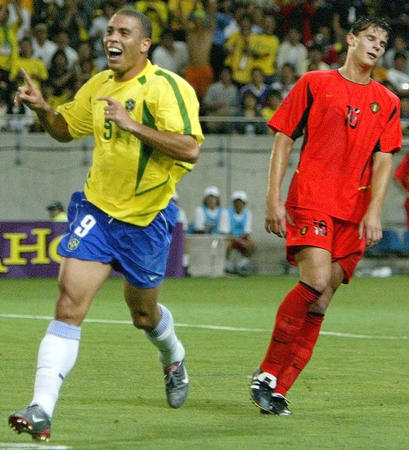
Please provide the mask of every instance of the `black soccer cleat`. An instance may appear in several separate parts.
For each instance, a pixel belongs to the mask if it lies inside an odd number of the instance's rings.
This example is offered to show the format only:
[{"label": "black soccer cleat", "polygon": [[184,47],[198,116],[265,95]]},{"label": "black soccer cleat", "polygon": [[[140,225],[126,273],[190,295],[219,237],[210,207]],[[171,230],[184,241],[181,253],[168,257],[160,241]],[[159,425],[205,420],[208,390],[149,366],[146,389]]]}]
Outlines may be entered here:
[{"label": "black soccer cleat", "polygon": [[19,434],[24,432],[30,434],[34,440],[47,441],[50,439],[51,427],[51,422],[49,417],[38,404],[33,404],[24,409],[17,411],[10,415],[8,420],[9,426]]},{"label": "black soccer cleat", "polygon": [[266,372],[264,372],[260,369],[257,369],[253,374],[252,378],[252,382],[250,388],[250,397],[254,404],[260,409],[262,413],[271,414],[271,403],[273,392],[273,390],[276,386],[276,377]]},{"label": "black soccer cleat", "polygon": [[270,412],[268,413],[281,416],[287,416],[292,414],[292,413],[288,406],[288,400],[282,395],[277,393],[273,393],[271,398],[270,407]]}]

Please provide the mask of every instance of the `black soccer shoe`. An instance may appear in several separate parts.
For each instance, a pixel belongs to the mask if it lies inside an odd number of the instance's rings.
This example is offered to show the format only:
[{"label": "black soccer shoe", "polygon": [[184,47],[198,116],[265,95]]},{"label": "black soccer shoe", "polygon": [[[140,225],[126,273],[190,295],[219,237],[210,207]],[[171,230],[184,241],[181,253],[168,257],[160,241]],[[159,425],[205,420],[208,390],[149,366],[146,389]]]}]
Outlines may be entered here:
[{"label": "black soccer shoe", "polygon": [[282,395],[277,393],[273,393],[271,399],[270,405],[270,409],[269,413],[272,414],[282,416],[287,416],[292,414],[291,410],[289,410],[288,404],[288,400]]},{"label": "black soccer shoe", "polygon": [[268,414],[272,414],[271,407],[271,402],[272,398],[273,390],[276,386],[276,377],[266,372],[261,371],[261,369],[257,369],[253,374],[252,378],[252,382],[250,388],[250,397],[254,404],[260,409],[262,413]]}]

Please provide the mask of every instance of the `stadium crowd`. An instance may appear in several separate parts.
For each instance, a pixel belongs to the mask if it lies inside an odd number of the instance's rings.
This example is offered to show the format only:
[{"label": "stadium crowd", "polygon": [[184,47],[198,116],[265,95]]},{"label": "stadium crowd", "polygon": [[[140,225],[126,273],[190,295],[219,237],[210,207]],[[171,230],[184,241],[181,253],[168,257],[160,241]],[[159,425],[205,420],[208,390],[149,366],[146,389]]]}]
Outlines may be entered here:
[{"label": "stadium crowd", "polygon": [[[152,48],[149,55],[152,61],[185,77],[195,89],[201,104],[201,116],[245,117],[249,120],[224,122],[220,120],[204,121],[205,132],[244,134],[251,135],[269,133],[262,118],[269,119],[299,77],[307,71],[341,67],[346,53],[345,35],[350,25],[359,15],[383,15],[392,26],[394,33],[384,56],[371,75],[398,94],[402,101],[401,118],[409,119],[409,52],[407,40],[409,33],[409,2],[402,0],[377,1],[373,0],[243,0],[141,0],[137,2],[122,0],[0,0],[0,129],[12,131],[41,131],[40,125],[24,106],[14,107],[13,100],[16,88],[21,82],[19,69],[24,68],[40,87],[46,99],[54,108],[71,99],[80,86],[93,75],[106,67],[102,39],[108,20],[114,11],[122,7],[131,6],[147,15],[153,24]],[[21,115],[20,119],[5,119],[8,114]]]}]

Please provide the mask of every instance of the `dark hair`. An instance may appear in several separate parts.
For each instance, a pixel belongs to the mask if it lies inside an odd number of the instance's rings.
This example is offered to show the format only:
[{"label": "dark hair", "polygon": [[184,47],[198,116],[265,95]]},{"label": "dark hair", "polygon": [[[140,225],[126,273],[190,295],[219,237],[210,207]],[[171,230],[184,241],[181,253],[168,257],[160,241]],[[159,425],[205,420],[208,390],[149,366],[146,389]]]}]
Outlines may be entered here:
[{"label": "dark hair", "polygon": [[54,54],[52,57],[51,62],[52,67],[55,63],[55,61],[59,56],[63,56],[66,62],[67,65],[68,63],[68,59],[66,53],[65,54],[64,50],[58,49]]},{"label": "dark hair", "polygon": [[350,32],[357,36],[361,32],[372,26],[375,28],[380,28],[386,31],[388,38],[392,31],[390,25],[382,18],[378,17],[374,17],[362,16],[355,22],[351,25]]},{"label": "dark hair", "polygon": [[407,61],[407,57],[405,53],[403,52],[396,52],[393,60],[395,61],[400,58],[405,59],[403,60]]},{"label": "dark hair", "polygon": [[152,25],[148,17],[136,10],[128,8],[124,8],[119,10],[114,14],[117,15],[124,15],[131,16],[137,19],[139,22],[141,26],[142,37],[151,39],[152,35]]},{"label": "dark hair", "polygon": [[163,29],[160,35],[161,39],[162,38],[166,36],[172,36],[170,37],[174,38],[174,33],[172,29],[170,28],[167,28]]}]

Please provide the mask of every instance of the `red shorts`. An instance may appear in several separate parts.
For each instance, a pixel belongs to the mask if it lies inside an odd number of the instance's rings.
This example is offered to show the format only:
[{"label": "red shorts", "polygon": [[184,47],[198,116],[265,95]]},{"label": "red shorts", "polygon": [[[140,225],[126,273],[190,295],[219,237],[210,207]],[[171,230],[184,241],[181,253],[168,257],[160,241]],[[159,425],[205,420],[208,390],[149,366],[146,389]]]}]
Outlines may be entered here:
[{"label": "red shorts", "polygon": [[341,220],[317,211],[292,207],[287,207],[289,213],[296,225],[287,224],[286,228],[287,232],[286,245],[288,262],[295,265],[296,263],[294,258],[300,247],[309,246],[322,248],[327,250],[331,253],[333,262],[337,262],[343,269],[345,273],[343,283],[348,283],[358,263],[364,254],[365,248],[365,238],[359,240],[359,224]]}]

